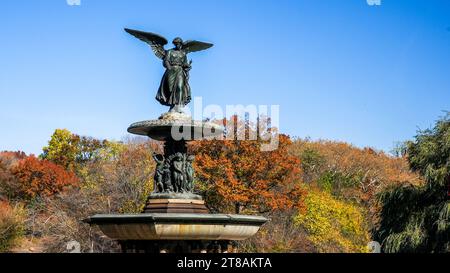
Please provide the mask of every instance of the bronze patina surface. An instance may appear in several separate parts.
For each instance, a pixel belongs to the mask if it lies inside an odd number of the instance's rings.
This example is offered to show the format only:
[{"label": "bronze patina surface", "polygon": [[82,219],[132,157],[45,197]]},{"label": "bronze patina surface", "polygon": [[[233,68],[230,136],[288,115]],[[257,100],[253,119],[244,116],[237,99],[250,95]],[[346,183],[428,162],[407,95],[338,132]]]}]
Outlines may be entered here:
[{"label": "bronze patina surface", "polygon": [[170,106],[172,111],[178,111],[185,106],[191,101],[191,89],[189,83],[189,72],[192,68],[192,60],[188,61],[187,55],[193,52],[205,50],[213,46],[213,44],[193,40],[185,41],[178,37],[173,40],[174,48],[167,50],[163,48],[168,43],[167,39],[158,34],[129,29],[126,28],[125,31],[148,44],[156,56],[161,59],[166,70],[163,76],[155,99],[163,105]]}]

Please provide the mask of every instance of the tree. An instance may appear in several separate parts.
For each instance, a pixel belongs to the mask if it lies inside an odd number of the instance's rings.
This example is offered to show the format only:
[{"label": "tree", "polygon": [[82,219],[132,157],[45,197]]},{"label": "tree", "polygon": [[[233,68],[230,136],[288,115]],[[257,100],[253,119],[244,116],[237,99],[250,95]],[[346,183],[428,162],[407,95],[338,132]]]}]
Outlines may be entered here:
[{"label": "tree", "polygon": [[407,183],[420,184],[422,181],[419,175],[409,170],[407,158],[390,156],[383,152],[368,148],[361,149],[342,142],[318,140],[320,141],[300,140],[295,140],[290,149],[294,155],[298,156],[301,160],[303,181],[308,184],[316,184],[321,188],[332,193],[334,196],[357,202],[367,207],[373,206],[372,201],[374,196],[388,186]]},{"label": "tree", "polygon": [[43,153],[40,157],[43,159],[50,161],[65,168],[67,170],[74,170],[77,158],[80,154],[79,148],[80,136],[72,134],[69,130],[65,129],[56,129],[51,138],[47,146],[43,148]]},{"label": "tree", "polygon": [[122,144],[115,143],[113,148],[100,149],[94,159],[85,162],[79,170],[79,187],[69,189],[51,198],[43,198],[45,210],[36,212],[37,216],[32,218],[32,226],[38,230],[47,239],[43,243],[47,252],[58,252],[65,251],[67,242],[74,240],[80,243],[82,252],[115,252],[120,251],[120,247],[110,239],[104,236],[98,227],[91,227],[79,220],[96,214],[109,213],[141,213],[145,205],[145,201],[152,190],[153,183],[152,178],[155,167],[155,163],[152,156],[154,151],[154,141],[139,142],[131,139]]},{"label": "tree", "polygon": [[19,161],[17,165],[13,167],[12,174],[16,177],[18,184],[17,192],[14,194],[20,198],[31,199],[37,196],[51,196],[63,191],[66,187],[78,185],[78,180],[74,173],[65,170],[64,168],[46,160],[40,160],[33,155]]},{"label": "tree", "polygon": [[301,197],[304,193],[297,179],[299,172],[300,160],[288,153],[288,147],[291,143],[289,136],[279,135],[279,147],[275,150],[265,152],[261,150],[262,139],[252,140],[207,140],[199,141],[192,144],[192,149],[196,155],[195,164],[197,187],[205,196],[208,204],[213,211],[228,212],[233,211],[238,214],[244,210],[257,211],[261,213],[279,209],[297,208],[301,207]]},{"label": "tree", "polygon": [[43,152],[39,158],[45,159],[63,167],[67,170],[78,173],[84,165],[97,160],[107,159],[111,159],[119,154],[122,148],[123,148],[120,142],[101,140],[91,137],[76,135],[65,129],[56,129],[47,146],[43,148]]},{"label": "tree", "polygon": [[18,189],[18,183],[16,178],[12,172],[12,168],[22,159],[26,158],[26,153],[18,151],[20,152],[1,152],[0,155],[0,201],[2,197],[10,199],[14,197],[15,193],[17,193]]},{"label": "tree", "polygon": [[305,211],[298,214],[295,218],[296,225],[307,232],[307,237],[313,244],[319,252],[366,252],[369,239],[368,227],[363,210],[356,205],[336,198],[327,192],[315,189],[310,189],[305,201],[306,207]]},{"label": "tree", "polygon": [[434,128],[418,132],[415,140],[407,143],[406,148],[407,159],[412,170],[417,172],[424,177],[425,181],[424,185],[405,185],[393,187],[379,196],[379,201],[381,206],[379,227],[374,231],[375,238],[381,242],[385,252],[450,252],[450,203],[448,193],[448,189],[450,182],[450,113],[436,122]]}]

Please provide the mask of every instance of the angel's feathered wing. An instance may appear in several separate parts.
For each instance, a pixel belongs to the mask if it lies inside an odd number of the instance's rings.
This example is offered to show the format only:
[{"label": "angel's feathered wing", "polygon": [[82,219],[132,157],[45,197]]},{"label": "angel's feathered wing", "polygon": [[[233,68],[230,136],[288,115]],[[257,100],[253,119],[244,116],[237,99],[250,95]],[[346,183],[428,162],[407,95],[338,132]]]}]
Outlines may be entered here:
[{"label": "angel's feathered wing", "polygon": [[183,48],[186,53],[194,52],[198,51],[205,50],[212,47],[214,45],[210,43],[208,43],[192,40],[190,40],[183,43]]},{"label": "angel's feathered wing", "polygon": [[168,42],[167,39],[157,34],[135,30],[125,28],[126,32],[143,41],[150,45],[154,53],[158,58],[163,59],[165,58],[166,54],[164,47]]}]

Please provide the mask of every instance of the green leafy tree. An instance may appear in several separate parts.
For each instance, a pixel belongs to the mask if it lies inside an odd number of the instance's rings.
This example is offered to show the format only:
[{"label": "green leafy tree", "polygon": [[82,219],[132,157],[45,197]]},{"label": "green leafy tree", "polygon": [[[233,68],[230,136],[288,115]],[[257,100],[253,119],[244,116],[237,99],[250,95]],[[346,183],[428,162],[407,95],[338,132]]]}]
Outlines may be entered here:
[{"label": "green leafy tree", "polygon": [[379,197],[381,207],[379,227],[375,231],[375,238],[381,242],[385,252],[450,252],[450,205],[448,189],[450,181],[450,115],[448,114],[437,122],[434,128],[419,132],[414,141],[406,143],[406,152],[409,164],[412,170],[421,174],[425,178],[425,183],[419,186],[409,185],[397,186],[383,193]]},{"label": "green leafy tree", "polygon": [[43,153],[40,157],[43,159],[50,161],[67,169],[79,173],[86,164],[100,160],[111,160],[119,154],[123,148],[122,143],[113,141],[101,140],[95,138],[76,135],[65,129],[56,129],[47,146],[43,148]]},{"label": "green leafy tree", "polygon": [[69,170],[74,170],[76,161],[79,154],[80,154],[79,149],[80,137],[71,133],[68,129],[57,129],[53,134],[47,146],[43,148],[43,153],[40,157],[63,167]]}]

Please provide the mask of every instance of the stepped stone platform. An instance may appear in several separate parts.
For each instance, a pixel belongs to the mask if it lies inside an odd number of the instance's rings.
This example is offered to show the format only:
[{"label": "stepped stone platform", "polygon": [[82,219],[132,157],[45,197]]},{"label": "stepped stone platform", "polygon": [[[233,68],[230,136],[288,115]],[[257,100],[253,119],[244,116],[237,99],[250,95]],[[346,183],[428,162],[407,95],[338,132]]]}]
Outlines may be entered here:
[{"label": "stepped stone platform", "polygon": [[210,212],[205,205],[205,203],[203,200],[187,199],[148,199],[143,213],[197,213],[206,214]]}]

